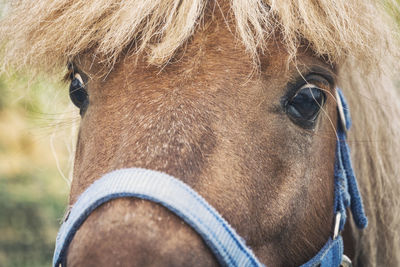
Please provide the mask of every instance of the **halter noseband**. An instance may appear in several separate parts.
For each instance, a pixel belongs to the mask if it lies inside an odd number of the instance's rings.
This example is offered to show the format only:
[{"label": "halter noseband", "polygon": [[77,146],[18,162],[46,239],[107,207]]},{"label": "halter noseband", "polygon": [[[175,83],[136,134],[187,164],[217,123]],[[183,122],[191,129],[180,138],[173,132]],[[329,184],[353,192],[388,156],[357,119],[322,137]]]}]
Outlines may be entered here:
[{"label": "halter noseband", "polygon": [[[203,239],[212,251],[221,265],[226,266],[263,266],[255,256],[251,249],[246,246],[245,242],[217,211],[203,198],[186,184],[170,175],[156,171],[137,168],[130,168],[113,171],[105,175],[87,188],[74,205],[61,227],[57,237],[53,261],[53,266],[66,266],[67,249],[76,232],[91,212],[104,203],[116,198],[129,197],[142,198],[162,205],[177,215],[192,227]],[[346,221],[346,209],[350,207],[356,226],[362,229],[366,227],[367,222],[356,180],[351,163],[349,147],[346,141],[346,132],[351,124],[350,116],[347,104],[340,90],[338,88],[337,97],[339,118],[337,131],[338,137],[336,148],[334,178],[334,215],[335,221],[333,234],[318,253],[301,267],[320,266],[324,267],[351,266],[351,262],[343,253],[343,241],[340,233],[343,229]]]}]

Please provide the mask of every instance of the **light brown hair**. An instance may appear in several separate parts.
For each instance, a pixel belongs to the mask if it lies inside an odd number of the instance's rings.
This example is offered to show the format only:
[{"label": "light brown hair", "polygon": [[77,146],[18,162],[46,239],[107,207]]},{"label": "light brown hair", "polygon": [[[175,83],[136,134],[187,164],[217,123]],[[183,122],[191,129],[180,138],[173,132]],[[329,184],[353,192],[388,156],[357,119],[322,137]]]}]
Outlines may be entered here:
[{"label": "light brown hair", "polygon": [[[318,1],[310,0],[290,1],[232,0],[230,14],[226,14],[226,20],[234,20],[237,31],[231,33],[237,36],[238,42],[242,42],[257,66],[259,53],[267,53],[266,44],[276,34],[280,34],[290,55],[289,60],[294,60],[298,48],[306,41],[317,56],[322,56],[339,70],[339,82],[350,102],[354,125],[349,137],[356,170],[370,223],[368,228],[360,233],[353,231],[360,246],[358,258],[373,265],[400,264],[400,184],[398,156],[400,152],[400,97],[392,76],[398,69],[399,52],[395,24],[388,14],[388,8],[395,12],[399,9],[397,1],[352,0]],[[168,63],[174,54],[202,24],[203,12],[209,1],[201,0],[155,0],[149,1],[137,0],[119,1],[97,0],[65,0],[61,1],[40,0],[36,1],[14,1],[10,6],[11,12],[4,17],[0,24],[0,36],[2,52],[2,67],[29,65],[49,71],[58,71],[68,61],[89,50],[111,68],[123,52],[128,51],[134,54],[145,54],[149,64],[161,66]],[[213,5],[216,10],[220,7],[217,0]]]}]

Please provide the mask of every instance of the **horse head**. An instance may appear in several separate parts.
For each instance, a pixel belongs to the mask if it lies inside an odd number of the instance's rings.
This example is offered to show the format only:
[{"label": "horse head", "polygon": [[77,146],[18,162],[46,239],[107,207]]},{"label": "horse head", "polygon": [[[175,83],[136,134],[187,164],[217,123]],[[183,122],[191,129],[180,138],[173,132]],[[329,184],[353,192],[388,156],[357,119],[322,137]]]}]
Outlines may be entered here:
[{"label": "horse head", "polygon": [[[378,57],[363,51],[359,46],[373,34],[383,29],[357,19],[362,12],[371,19],[376,15],[371,3],[355,1],[351,5],[361,10],[355,15],[344,6],[308,1],[298,3],[265,3],[261,1],[153,1],[127,1],[119,4],[99,0],[87,5],[82,1],[73,1],[69,4],[49,4],[47,14],[30,31],[27,40],[42,40],[43,35],[48,38],[44,46],[55,48],[48,56],[66,53],[71,100],[80,110],[81,120],[76,149],[74,172],[69,201],[72,207],[82,193],[104,175],[114,170],[134,167],[159,171],[177,178],[194,190],[216,209],[244,240],[261,262],[268,266],[295,266],[303,264],[313,257],[335,233],[337,218],[335,214],[335,160],[340,142],[339,129],[345,121],[338,110],[341,106],[336,87],[345,84],[347,55],[370,64],[378,62]],[[123,197],[108,201],[94,210],[76,231],[66,253],[66,264],[73,266],[217,266],[218,260],[201,236],[188,224],[164,206],[141,198]],[[344,233],[346,252],[351,258],[359,254],[352,234],[346,226]],[[21,10],[33,10],[31,17],[40,15],[27,4],[21,4]],[[392,40],[388,31],[384,39],[387,45]],[[357,30],[349,30],[348,21],[354,24]],[[66,34],[51,34],[64,28]],[[383,45],[377,37],[374,44]]]}]

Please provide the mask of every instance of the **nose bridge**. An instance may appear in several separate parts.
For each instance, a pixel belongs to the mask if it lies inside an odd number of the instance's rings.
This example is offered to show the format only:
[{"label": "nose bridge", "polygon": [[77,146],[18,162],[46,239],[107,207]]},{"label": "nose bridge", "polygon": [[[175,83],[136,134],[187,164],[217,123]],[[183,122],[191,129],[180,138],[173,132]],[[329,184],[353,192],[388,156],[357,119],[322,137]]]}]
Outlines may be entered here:
[{"label": "nose bridge", "polygon": [[[206,166],[207,162],[207,155],[212,154],[217,141],[212,126],[215,115],[212,104],[206,92],[195,92],[192,81],[178,86],[174,84],[168,87],[159,86],[149,89],[134,89],[142,92],[130,94],[127,98],[130,103],[124,103],[125,120],[114,119],[111,123],[116,125],[119,133],[112,142],[118,148],[114,153],[113,168],[130,167],[138,167],[149,168],[165,172],[180,178],[190,184],[194,183]],[[204,88],[198,88],[199,91]]]},{"label": "nose bridge", "polygon": [[[132,74],[129,80],[134,80],[134,84],[130,83],[124,90],[125,103],[122,105],[127,107],[129,116],[127,120],[116,122],[122,126],[123,137],[119,142],[123,142],[122,151],[116,155],[126,164],[132,163],[131,167],[141,167],[161,170],[181,178],[198,176],[204,163],[204,155],[210,153],[212,149],[211,144],[216,143],[211,127],[213,116],[211,96],[206,92],[209,88],[201,87],[194,76],[190,80],[182,74],[168,74],[169,70],[164,73],[154,73],[143,78],[140,72]],[[178,70],[186,66],[172,66]]]}]

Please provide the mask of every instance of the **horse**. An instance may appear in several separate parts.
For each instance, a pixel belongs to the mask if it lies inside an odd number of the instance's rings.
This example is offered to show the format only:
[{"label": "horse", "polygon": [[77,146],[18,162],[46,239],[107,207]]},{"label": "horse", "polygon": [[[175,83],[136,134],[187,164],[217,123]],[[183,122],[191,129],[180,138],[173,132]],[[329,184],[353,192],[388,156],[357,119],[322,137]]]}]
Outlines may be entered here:
[{"label": "horse", "polygon": [[[239,234],[261,262],[267,266],[296,266],[305,263],[319,251],[334,230],[334,166],[338,124],[336,88],[340,87],[348,99],[354,124],[347,134],[354,166],[369,223],[366,229],[360,231],[352,220],[348,220],[342,233],[345,253],[356,266],[400,266],[400,183],[397,157],[400,151],[400,98],[393,77],[397,70],[399,54],[393,18],[389,14],[400,10],[396,1],[350,0],[325,1],[321,0],[276,1],[248,0],[114,0],[37,0],[12,2],[0,24],[2,71],[26,66],[53,74],[66,72],[65,80],[71,82],[70,98],[79,109],[81,116],[69,202],[71,207],[86,189],[103,175],[117,169],[136,167],[159,171],[178,178],[207,200]],[[112,200],[95,209],[80,226],[69,245],[66,262],[70,266],[218,266],[217,258],[195,230],[162,205],[144,199],[124,197]]]}]

